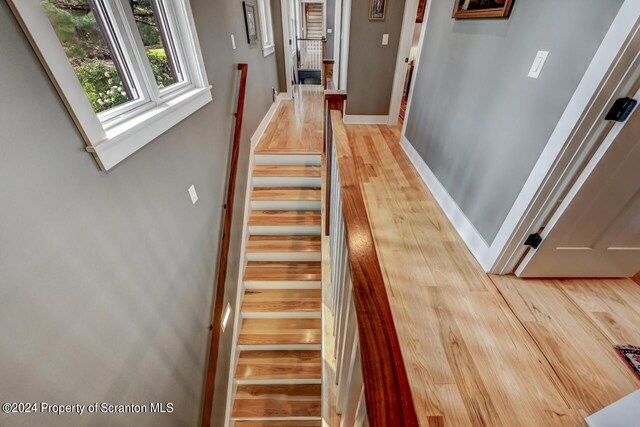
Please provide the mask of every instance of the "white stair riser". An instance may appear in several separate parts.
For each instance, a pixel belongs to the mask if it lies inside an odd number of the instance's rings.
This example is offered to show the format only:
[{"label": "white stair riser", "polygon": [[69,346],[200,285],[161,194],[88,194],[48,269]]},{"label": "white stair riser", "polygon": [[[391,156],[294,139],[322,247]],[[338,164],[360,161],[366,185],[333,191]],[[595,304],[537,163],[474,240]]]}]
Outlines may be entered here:
[{"label": "white stair riser", "polygon": [[306,210],[319,211],[321,208],[321,201],[297,201],[293,200],[291,201],[251,201],[251,206],[253,210]]},{"label": "white stair riser", "polygon": [[321,281],[244,281],[244,288],[248,290],[267,289],[321,289]]},{"label": "white stair riser", "polygon": [[269,253],[261,252],[247,252],[246,257],[248,261],[321,261],[321,252],[267,252]]},{"label": "white stair riser", "polygon": [[305,312],[301,311],[295,312],[247,312],[243,311],[241,314],[244,319],[302,319],[300,318],[309,319],[317,319],[321,318],[321,311]]},{"label": "white stair riser", "polygon": [[234,379],[238,385],[261,385],[284,384],[321,384],[321,379]]},{"label": "white stair riser", "polygon": [[252,180],[254,188],[259,187],[293,187],[316,188],[321,188],[321,179],[313,177],[253,177]]},{"label": "white stair riser", "polygon": [[254,158],[254,163],[257,165],[286,165],[309,166],[321,166],[321,154],[256,154]]},{"label": "white stair riser", "polygon": [[321,344],[249,344],[251,345],[244,344],[240,345],[240,343],[237,347],[239,351],[250,351],[254,350],[263,351],[288,350],[321,350]]},{"label": "white stair riser", "polygon": [[278,235],[321,235],[321,225],[313,225],[306,226],[298,225],[285,226],[255,225],[249,225],[249,233],[252,235],[271,235],[269,236]]}]

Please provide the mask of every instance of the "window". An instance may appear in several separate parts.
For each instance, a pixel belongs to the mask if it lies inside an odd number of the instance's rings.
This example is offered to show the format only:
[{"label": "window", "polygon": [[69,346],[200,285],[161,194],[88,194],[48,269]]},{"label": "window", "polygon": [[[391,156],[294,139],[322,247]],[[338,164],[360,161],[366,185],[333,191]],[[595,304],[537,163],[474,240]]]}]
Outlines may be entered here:
[{"label": "window", "polygon": [[267,56],[275,52],[275,45],[273,33],[272,17],[270,4],[270,0],[258,0],[258,5],[260,17],[262,41],[263,55]]},{"label": "window", "polygon": [[188,0],[9,0],[12,8],[64,100],[87,143],[87,151],[91,152],[104,170],[109,169],[212,100],[203,64]]}]

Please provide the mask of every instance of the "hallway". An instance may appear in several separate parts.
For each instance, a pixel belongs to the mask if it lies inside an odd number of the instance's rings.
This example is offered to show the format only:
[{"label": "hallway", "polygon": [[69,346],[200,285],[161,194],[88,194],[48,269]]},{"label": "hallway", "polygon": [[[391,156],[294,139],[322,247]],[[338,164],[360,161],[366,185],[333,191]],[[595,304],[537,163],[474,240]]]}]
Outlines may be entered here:
[{"label": "hallway", "polygon": [[640,286],[631,280],[521,280],[514,277],[487,275],[473,257],[415,170],[399,144],[400,129],[381,125],[361,126],[346,126],[356,162],[369,217],[419,420],[426,425],[433,423],[450,426],[495,425],[513,426],[584,425],[584,418],[639,388],[640,382],[615,353],[614,344],[640,344],[640,332],[637,327],[640,317]]},{"label": "hallway", "polygon": [[[584,425],[584,418],[637,389],[640,384],[615,353],[613,345],[640,342],[640,333],[635,326],[640,320],[640,286],[631,280],[521,280],[511,276],[499,277],[485,274],[420,178],[399,144],[400,128],[381,125],[346,125],[366,206],[419,421],[424,425],[468,426],[477,425]],[[313,426],[321,414],[326,425],[338,425],[339,418],[334,409],[335,395],[330,272],[327,251],[329,239],[320,236],[320,155],[322,148],[322,91],[308,86],[300,89],[294,101],[283,102],[256,149],[247,249],[238,361],[235,374],[237,383],[232,418],[242,420],[295,417]],[[322,294],[320,288],[320,241],[322,245]],[[322,358],[320,354],[321,326],[324,330]],[[236,425],[277,425],[268,423],[246,424],[237,421]]]}]

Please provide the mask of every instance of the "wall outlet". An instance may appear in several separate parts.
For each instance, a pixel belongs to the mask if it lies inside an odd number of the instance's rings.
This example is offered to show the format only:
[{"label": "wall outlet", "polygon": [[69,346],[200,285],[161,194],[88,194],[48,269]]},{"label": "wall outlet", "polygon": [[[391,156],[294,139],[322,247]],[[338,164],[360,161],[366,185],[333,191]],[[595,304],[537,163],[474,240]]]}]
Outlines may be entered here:
[{"label": "wall outlet", "polygon": [[276,87],[272,87],[272,98],[273,102],[275,102],[277,97],[279,93],[275,88]]},{"label": "wall outlet", "polygon": [[327,28],[327,32],[328,34],[332,34],[333,32],[334,31],[330,28]]},{"label": "wall outlet", "polygon": [[539,76],[548,56],[549,52],[547,51],[538,51],[530,70],[528,74],[528,77],[537,79]]},{"label": "wall outlet", "polygon": [[196,205],[195,204],[198,200],[198,198],[196,190],[194,185],[191,185],[188,190],[188,192],[191,198],[192,204]]},{"label": "wall outlet", "polygon": [[388,45],[389,41],[389,34],[383,34],[382,39],[382,45]]},{"label": "wall outlet", "polygon": [[235,38],[233,34],[231,34],[231,39],[232,49],[235,50],[236,50],[236,47]]}]

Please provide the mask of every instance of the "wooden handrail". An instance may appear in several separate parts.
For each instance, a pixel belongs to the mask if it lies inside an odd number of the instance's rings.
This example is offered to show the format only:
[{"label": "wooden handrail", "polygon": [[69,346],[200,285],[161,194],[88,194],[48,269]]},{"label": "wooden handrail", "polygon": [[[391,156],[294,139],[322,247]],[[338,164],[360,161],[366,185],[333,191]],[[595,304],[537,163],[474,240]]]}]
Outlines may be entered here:
[{"label": "wooden handrail", "polygon": [[419,426],[399,342],[368,217],[354,158],[343,121],[341,109],[332,109],[327,101],[328,107],[326,137],[327,159],[332,150],[336,149],[337,168],[339,176],[342,208],[353,290],[355,309],[368,421],[371,426]]},{"label": "wooden handrail", "polygon": [[237,108],[235,115],[235,122],[234,135],[229,170],[229,176],[226,200],[224,207],[224,219],[222,233],[222,241],[219,255],[215,294],[213,319],[210,328],[211,336],[205,383],[202,420],[201,427],[210,427],[213,402],[220,335],[225,286],[233,211],[237,172],[245,99],[248,64],[238,64],[237,69],[241,72]]}]

